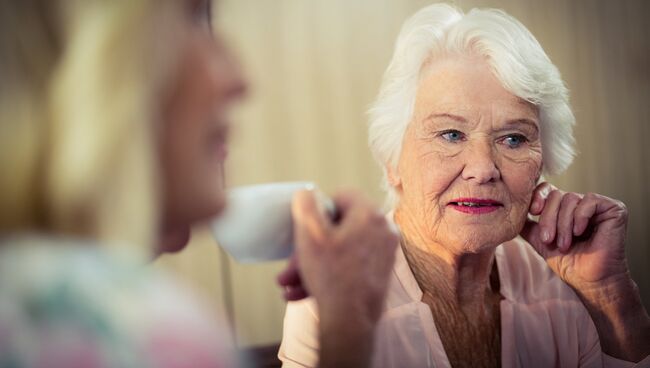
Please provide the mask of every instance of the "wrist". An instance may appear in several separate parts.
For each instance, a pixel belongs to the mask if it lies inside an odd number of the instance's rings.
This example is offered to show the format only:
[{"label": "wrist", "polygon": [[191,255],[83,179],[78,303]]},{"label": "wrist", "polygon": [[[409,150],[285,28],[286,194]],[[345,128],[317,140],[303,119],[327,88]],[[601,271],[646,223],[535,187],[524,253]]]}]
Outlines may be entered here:
[{"label": "wrist", "polygon": [[615,277],[596,285],[575,289],[590,315],[595,325],[599,335],[602,351],[611,356],[630,361],[639,361],[650,354],[650,347],[647,342],[650,341],[650,318],[642,304],[638,287],[628,274]]},{"label": "wrist", "polygon": [[374,337],[376,326],[376,322],[366,314],[351,310],[343,310],[327,309],[322,312],[319,309],[320,323],[320,339],[321,351],[319,367],[369,367],[370,365],[374,341]]},{"label": "wrist", "polygon": [[642,305],[638,287],[627,271],[622,273],[612,276],[594,283],[588,283],[573,288],[587,308],[602,313],[613,313],[623,311],[631,312],[637,309],[644,310]]}]

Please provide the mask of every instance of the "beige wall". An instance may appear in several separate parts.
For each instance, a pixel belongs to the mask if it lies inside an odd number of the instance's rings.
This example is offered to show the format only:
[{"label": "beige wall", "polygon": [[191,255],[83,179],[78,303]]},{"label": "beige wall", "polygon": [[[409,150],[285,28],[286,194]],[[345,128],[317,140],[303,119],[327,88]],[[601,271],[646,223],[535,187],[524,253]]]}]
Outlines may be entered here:
[{"label": "beige wall", "polygon": [[[228,173],[230,185],[301,179],[313,180],[328,192],[341,187],[358,187],[380,202],[382,195],[378,187],[380,174],[367,149],[364,111],[376,93],[381,75],[388,62],[398,30],[404,19],[430,1],[402,0],[218,0],[217,23],[240,57],[252,86],[250,98],[238,115]],[[635,277],[643,292],[646,304],[650,306],[650,192],[648,188],[650,177],[650,29],[646,24],[650,9],[647,1],[589,1],[585,0],[471,1],[455,1],[465,10],[475,6],[502,8],[527,25],[559,68],[570,89],[578,124],[576,130],[579,154],[568,173],[550,180],[564,189],[584,192],[593,191],[623,200],[631,212],[628,242],[628,257]],[[233,320],[237,342],[244,346],[270,343],[280,340],[284,305],[274,280],[282,262],[256,266],[236,264],[222,254],[204,229],[198,229],[191,245],[182,254],[163,257],[158,266],[175,271],[203,294],[217,313],[230,315]]]}]

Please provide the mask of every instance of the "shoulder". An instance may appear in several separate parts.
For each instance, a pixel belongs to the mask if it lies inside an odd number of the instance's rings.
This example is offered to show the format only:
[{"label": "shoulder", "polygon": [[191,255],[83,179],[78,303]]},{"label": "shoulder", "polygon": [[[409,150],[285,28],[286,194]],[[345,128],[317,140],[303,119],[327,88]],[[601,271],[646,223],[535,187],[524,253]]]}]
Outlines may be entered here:
[{"label": "shoulder", "polygon": [[[25,366],[31,366],[39,356],[54,359],[51,364],[64,366],[69,362],[84,358],[91,364],[110,366],[159,366],[174,359],[169,348],[176,346],[175,354],[189,358],[193,356],[211,357],[216,348],[221,354],[217,355],[220,362],[229,362],[231,354],[214,318],[209,314],[200,301],[171,279],[140,262],[112,255],[90,241],[42,239],[5,242],[0,246],[0,325],[8,342],[2,348]],[[206,366],[207,359],[197,366]],[[109,354],[117,350],[121,354]]]}]

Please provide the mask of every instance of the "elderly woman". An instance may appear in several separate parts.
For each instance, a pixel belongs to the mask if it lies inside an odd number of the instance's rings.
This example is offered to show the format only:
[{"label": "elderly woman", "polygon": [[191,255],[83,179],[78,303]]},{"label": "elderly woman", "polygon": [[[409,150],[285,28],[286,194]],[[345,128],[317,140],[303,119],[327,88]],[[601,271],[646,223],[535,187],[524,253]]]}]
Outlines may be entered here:
[{"label": "elderly woman", "polygon": [[[225,206],[222,169],[227,152],[228,110],[241,98],[246,87],[238,65],[211,28],[209,0],[28,0],[0,2],[0,275],[0,367],[216,367],[239,366],[215,328],[214,320],[190,297],[167,280],[142,266],[154,254],[182,249],[188,241],[190,225],[216,217]],[[335,367],[340,363],[354,366],[369,359],[374,323],[380,314],[398,237],[375,207],[355,193],[334,195],[341,218],[337,225],[324,218],[310,192],[302,192],[295,201],[298,258],[282,279],[289,298],[301,297],[300,280],[308,287],[328,321],[322,325],[322,363]],[[343,291],[364,289],[352,299]],[[354,330],[345,340],[338,338],[348,327]],[[375,267],[361,267],[371,255]],[[344,315],[339,310],[355,311]]]},{"label": "elderly woman", "polygon": [[[624,243],[627,212],[623,203],[597,194],[566,193],[540,180],[542,173],[558,174],[572,162],[574,118],[568,103],[567,91],[559,73],[530,32],[521,23],[499,10],[475,10],[465,14],[450,6],[438,3],[418,11],[402,28],[378,98],[370,113],[370,148],[384,169],[392,215],[402,234],[388,296],[377,331],[373,362],[376,367],[446,367],[450,366],[559,367],[632,366],[650,354],[650,319],[642,306],[636,284],[631,280],[624,256]],[[279,356],[287,366],[317,366],[319,312],[309,299],[287,305],[284,336]],[[535,222],[527,215],[540,216]]]}]

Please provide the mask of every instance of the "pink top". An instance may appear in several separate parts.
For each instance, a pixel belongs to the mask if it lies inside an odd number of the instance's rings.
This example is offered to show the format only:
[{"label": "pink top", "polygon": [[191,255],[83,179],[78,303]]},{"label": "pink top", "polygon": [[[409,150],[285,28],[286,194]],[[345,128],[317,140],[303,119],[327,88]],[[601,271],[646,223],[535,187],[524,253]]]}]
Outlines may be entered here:
[{"label": "pink top", "polygon": [[[503,367],[650,367],[650,356],[636,364],[619,360],[602,353],[597,332],[588,312],[570,287],[562,282],[547,266],[545,261],[520,237],[496,247],[496,259],[503,299],[500,304],[501,320],[501,358]],[[391,278],[385,309],[377,327],[373,363],[373,367],[451,367],[439,336],[429,306],[421,302],[422,292],[399,246]],[[292,302],[287,305],[284,323],[284,337],[278,355],[284,367],[316,367],[318,360],[318,318],[314,301],[310,298],[302,301]]]}]

